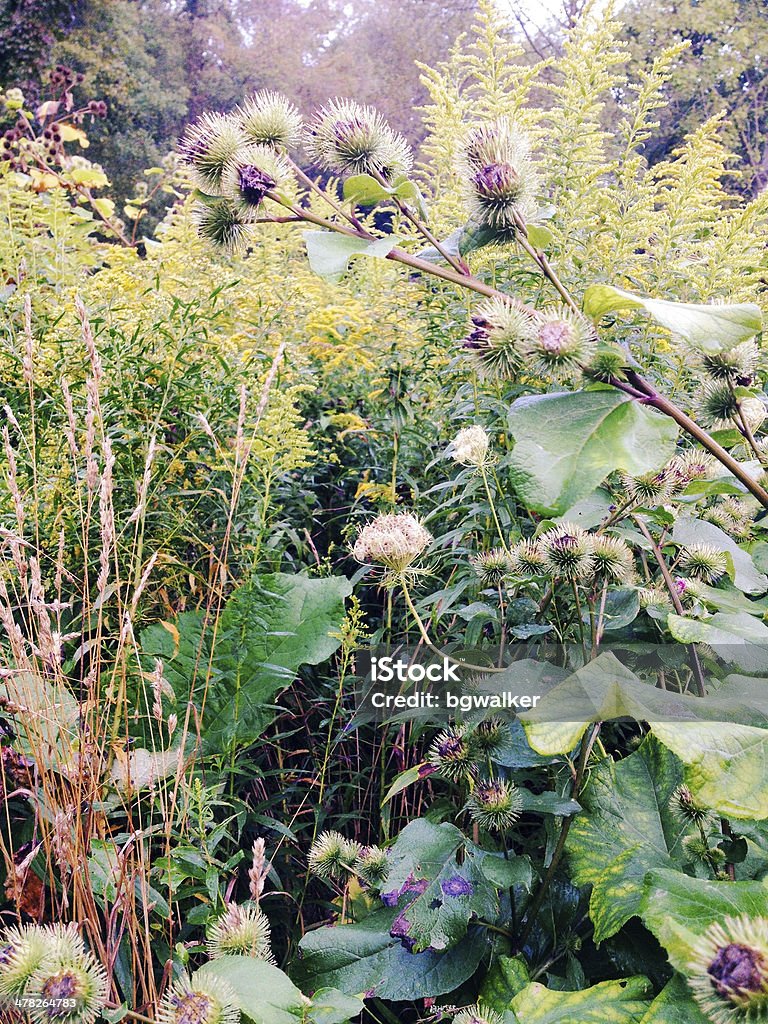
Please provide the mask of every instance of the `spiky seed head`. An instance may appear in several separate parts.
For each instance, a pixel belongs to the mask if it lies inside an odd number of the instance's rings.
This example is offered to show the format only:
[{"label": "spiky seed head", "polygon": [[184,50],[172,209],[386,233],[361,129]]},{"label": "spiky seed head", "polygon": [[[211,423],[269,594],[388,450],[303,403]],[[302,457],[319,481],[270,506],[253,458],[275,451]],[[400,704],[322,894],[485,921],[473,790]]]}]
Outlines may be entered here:
[{"label": "spiky seed head", "polygon": [[698,832],[684,837],[681,842],[684,853],[688,861],[692,863],[709,861],[712,851],[707,841]]},{"label": "spiky seed head", "polygon": [[701,517],[705,520],[717,526],[725,532],[730,533],[734,525],[734,520],[728,513],[722,504],[716,504],[707,508],[701,513]]},{"label": "spiky seed head", "polygon": [[361,846],[357,843],[348,839],[336,831],[328,831],[320,834],[311,848],[308,857],[309,869],[320,878],[333,879],[344,879],[348,873],[346,869],[353,868],[360,854]]},{"label": "spiky seed head", "polygon": [[230,115],[209,112],[204,114],[196,121],[188,126],[179,146],[179,151],[182,158],[192,169],[195,183],[205,194],[219,194],[224,173],[227,167],[247,141],[240,123]]},{"label": "spiky seed head", "polygon": [[698,449],[693,448],[673,457],[667,465],[666,470],[669,475],[675,477],[679,487],[683,487],[695,479],[710,479],[717,475],[720,465],[716,459],[708,453]]},{"label": "spiky seed head", "polygon": [[661,471],[633,476],[626,474],[621,474],[621,480],[624,492],[635,504],[648,505],[662,504],[671,498],[678,485],[678,477],[669,471],[668,467],[664,467]]},{"label": "spiky seed head", "polygon": [[632,583],[635,577],[635,565],[633,553],[624,540],[611,536],[598,534],[592,537],[592,551],[594,562],[594,575],[602,581],[625,585]]},{"label": "spiky seed head", "polygon": [[714,429],[740,428],[743,419],[752,433],[758,430],[766,416],[766,408],[762,400],[755,396],[741,397],[736,395],[728,382],[712,380],[704,383],[697,396],[696,407],[698,418],[707,426]]},{"label": "spiky seed head", "polygon": [[720,507],[730,521],[726,531],[739,540],[747,539],[751,536],[753,528],[754,512],[747,503],[735,497],[728,497],[722,501]]},{"label": "spiky seed head", "polygon": [[368,846],[362,848],[355,865],[357,871],[366,884],[373,888],[378,889],[385,883],[390,871],[389,859],[386,852],[377,846]]},{"label": "spiky seed head", "polygon": [[158,1007],[157,1018],[158,1024],[239,1024],[241,1015],[237,996],[229,983],[212,973],[201,978],[199,974],[193,980],[186,976],[176,980],[165,994]]},{"label": "spiky seed head", "polygon": [[221,188],[223,193],[235,206],[244,219],[256,216],[268,193],[286,195],[286,202],[290,204],[295,183],[292,170],[286,159],[281,154],[266,146],[251,145],[242,148],[228,165],[223,174]]},{"label": "spiky seed head", "polygon": [[352,549],[354,557],[362,563],[376,563],[395,573],[402,573],[419,558],[432,541],[432,536],[414,515],[408,513],[380,515],[361,529]]},{"label": "spiky seed head", "polygon": [[519,308],[507,299],[496,296],[490,298],[479,305],[472,318],[473,328],[464,341],[463,347],[470,359],[473,367],[480,377],[487,380],[514,380],[524,368],[525,354],[535,328],[535,321],[531,314]]},{"label": "spiky seed head", "polygon": [[519,576],[526,577],[539,577],[547,574],[547,556],[540,542],[533,538],[519,541],[511,551],[514,573]]},{"label": "spiky seed head", "polygon": [[407,141],[392,129],[374,108],[351,101],[337,98],[320,108],[308,130],[307,146],[311,159],[323,169],[343,174],[378,173],[389,180],[408,175],[412,162],[412,155]]},{"label": "spiky seed head", "polygon": [[501,718],[494,716],[480,722],[475,729],[473,739],[478,751],[484,754],[491,754],[501,746],[509,735],[508,726]]},{"label": "spiky seed head", "polygon": [[679,823],[685,825],[693,825],[703,828],[714,823],[714,817],[709,810],[697,802],[688,786],[683,784],[676,788],[669,800],[670,811]]},{"label": "spiky seed head", "polygon": [[590,577],[594,570],[594,557],[592,551],[592,542],[588,533],[576,524],[565,522],[541,536],[540,541],[546,560],[546,568],[553,577],[571,580],[583,580]]},{"label": "spiky seed head", "polygon": [[755,397],[740,398],[739,403],[740,413],[750,432],[754,433],[760,429],[768,414],[768,410],[764,402],[761,398],[754,396]]},{"label": "spiky seed head", "polygon": [[240,905],[230,903],[223,914],[210,924],[207,931],[207,947],[209,955],[212,959],[231,954],[249,957],[274,964],[270,941],[271,933],[269,920],[254,902]]},{"label": "spiky seed head", "polygon": [[534,332],[527,344],[526,354],[540,374],[557,377],[567,377],[588,364],[596,349],[597,337],[593,323],[584,316],[566,307],[559,306],[540,310],[536,318]]},{"label": "spiky seed head", "polygon": [[476,770],[473,747],[465,730],[461,728],[449,727],[437,737],[430,748],[428,759],[435,769],[444,777],[453,781],[462,781],[473,775]]},{"label": "spiky seed head", "polygon": [[244,250],[249,236],[249,223],[240,206],[227,199],[219,199],[213,202],[195,203],[192,213],[199,235],[215,247],[230,255],[236,255]]},{"label": "spiky seed head", "polygon": [[516,786],[501,779],[485,779],[477,782],[467,802],[467,809],[473,822],[488,831],[502,832],[513,825],[518,819],[522,810],[522,800],[520,792]]},{"label": "spiky seed head", "polygon": [[584,370],[584,374],[591,379],[607,382],[612,378],[622,379],[627,362],[627,355],[619,345],[599,342]]},{"label": "spiky seed head", "polygon": [[768,917],[724,917],[722,922],[712,922],[693,949],[686,973],[694,998],[704,1014],[715,1024],[736,1024],[740,1021],[759,1021],[768,1017]]},{"label": "spiky seed head", "polygon": [[489,436],[482,426],[474,425],[460,430],[447,449],[455,461],[461,465],[479,468],[487,465],[490,441]]},{"label": "spiky seed head", "polygon": [[503,1024],[503,1019],[502,1015],[481,1003],[477,1003],[462,1010],[453,1018],[453,1024]]},{"label": "spiky seed head", "polygon": [[298,146],[302,138],[303,124],[301,115],[296,107],[283,95],[274,91],[262,90],[247,98],[234,110],[234,116],[241,128],[248,142],[277,149],[291,150]]},{"label": "spiky seed head", "polygon": [[509,554],[503,548],[495,548],[490,551],[481,553],[471,559],[471,563],[483,586],[488,587],[497,587],[513,572],[513,562]]},{"label": "spiky seed head", "polygon": [[693,578],[677,577],[674,581],[675,590],[682,603],[688,605],[693,605],[703,599],[702,583],[698,580]]},{"label": "spiky seed head", "polygon": [[23,993],[30,979],[38,968],[56,952],[56,944],[49,931],[38,925],[33,924],[20,927],[14,926],[5,930],[0,941],[0,995],[14,997]]},{"label": "spiky seed head", "polygon": [[44,960],[31,977],[23,993],[39,1002],[33,1003],[28,1012],[33,1024],[92,1024],[100,1015],[105,1006],[109,990],[106,971],[90,953],[82,953],[74,957],[53,957],[49,960]]},{"label": "spiky seed head", "polygon": [[517,219],[527,220],[536,209],[536,196],[539,186],[538,177],[530,155],[530,142],[527,135],[510,119],[502,118],[472,129],[466,138],[460,160],[459,173],[465,187],[471,215],[474,219],[498,232],[502,238],[511,237],[515,229]]},{"label": "spiky seed head", "polygon": [[640,607],[644,609],[653,608],[665,608],[669,607],[671,603],[669,594],[664,588],[658,587],[645,587],[639,589],[638,592]]},{"label": "spiky seed head", "polygon": [[750,384],[757,368],[759,357],[759,351],[755,340],[749,340],[730,349],[712,353],[703,353],[700,358],[700,364],[703,370],[711,377],[716,380],[727,381],[744,386]]},{"label": "spiky seed head", "polygon": [[726,554],[714,545],[705,543],[693,543],[683,548],[680,554],[679,564],[690,576],[710,584],[716,582],[727,572],[728,564]]}]

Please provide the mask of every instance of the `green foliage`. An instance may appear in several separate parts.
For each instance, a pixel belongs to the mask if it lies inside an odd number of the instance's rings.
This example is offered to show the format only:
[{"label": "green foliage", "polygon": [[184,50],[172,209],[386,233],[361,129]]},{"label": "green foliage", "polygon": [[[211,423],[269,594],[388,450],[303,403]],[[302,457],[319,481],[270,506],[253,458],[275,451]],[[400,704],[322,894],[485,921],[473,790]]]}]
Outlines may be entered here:
[{"label": "green foliage", "polygon": [[532,396],[518,399],[510,408],[507,424],[515,445],[507,460],[510,471],[510,482],[521,501],[529,508],[549,514],[561,514],[591,493],[611,472],[620,469],[637,476],[658,470],[675,451],[676,426],[652,410],[641,406],[612,391],[596,391]]},{"label": "green foliage", "polygon": [[636,752],[615,763],[609,757],[593,769],[582,797],[584,813],[577,816],[569,834],[567,848],[574,882],[591,886],[590,914],[595,926],[594,941],[599,943],[612,936],[637,913],[643,893],[643,880],[650,870],[684,864],[685,858],[680,843],[685,830],[674,818],[670,809],[670,798],[683,779],[682,767],[675,757],[650,736]]},{"label": "green foliage", "polygon": [[[340,644],[336,634],[343,617],[344,599],[352,590],[346,579],[337,577],[318,579],[283,574],[253,576],[230,597],[215,623],[208,614],[187,611],[174,623],[158,623],[147,628],[141,636],[141,649],[148,676],[154,659],[159,658],[180,708],[190,702],[200,710],[199,729],[203,753],[221,752],[251,745],[262,735],[275,714],[274,697],[291,683],[300,667],[327,661]],[[151,694],[144,693],[140,699],[150,711]]]}]

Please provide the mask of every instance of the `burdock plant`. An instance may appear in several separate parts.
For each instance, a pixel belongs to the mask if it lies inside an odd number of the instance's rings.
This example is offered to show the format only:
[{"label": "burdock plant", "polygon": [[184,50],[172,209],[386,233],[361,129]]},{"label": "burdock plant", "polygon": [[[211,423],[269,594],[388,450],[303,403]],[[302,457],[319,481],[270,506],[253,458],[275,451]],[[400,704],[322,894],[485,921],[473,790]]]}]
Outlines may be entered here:
[{"label": "burdock plant", "polygon": [[570,376],[588,364],[596,351],[597,337],[593,324],[583,315],[568,308],[560,306],[543,309],[536,318],[533,334],[526,346],[527,354],[535,370],[545,376],[560,378]]},{"label": "burdock plant", "polygon": [[534,334],[536,321],[533,315],[504,297],[493,297],[478,306],[472,318],[473,328],[464,340],[463,346],[473,368],[481,378],[493,381],[511,380],[517,378],[526,365],[526,355]]},{"label": "burdock plant", "polygon": [[701,1009],[716,1024],[736,1024],[740,1021],[763,1021],[768,1013],[768,918],[742,916],[737,918],[729,917],[710,925],[695,947],[688,968],[688,982]]},{"label": "burdock plant", "polygon": [[466,806],[472,821],[487,831],[504,832],[519,819],[522,808],[522,801],[520,791],[516,786],[501,779],[484,779],[477,782],[471,793]]},{"label": "burdock plant", "polygon": [[76,955],[67,955],[60,952],[43,962],[34,973],[25,989],[24,994],[36,1000],[29,1012],[34,1024],[93,1024],[105,1007],[108,991],[107,973],[91,954],[83,952]]},{"label": "burdock plant", "polygon": [[247,140],[258,145],[270,147],[281,150],[293,150],[300,144],[303,130],[303,122],[300,112],[287,98],[276,92],[268,90],[262,90],[247,98],[234,110],[234,116]]},{"label": "burdock plant", "polygon": [[412,157],[408,144],[402,136],[392,130],[375,108],[337,97],[320,109],[307,129],[307,148],[311,159],[323,169],[342,174],[371,174],[394,180],[407,175],[411,167]]},{"label": "burdock plant", "polygon": [[236,995],[228,983],[215,975],[209,974],[202,979],[198,976],[193,980],[186,976],[176,980],[160,1002],[157,1015],[158,1024],[239,1024],[241,1015]]},{"label": "burdock plant", "polygon": [[274,964],[270,941],[270,924],[268,919],[255,903],[240,904],[228,904],[226,911],[209,925],[207,932],[207,948],[212,959],[229,954],[247,956]]},{"label": "burdock plant", "polygon": [[480,125],[470,131],[463,147],[460,170],[470,209],[470,217],[498,233],[500,238],[508,238],[535,212],[538,178],[531,156],[530,142],[525,132],[509,119],[501,118],[491,123]]}]

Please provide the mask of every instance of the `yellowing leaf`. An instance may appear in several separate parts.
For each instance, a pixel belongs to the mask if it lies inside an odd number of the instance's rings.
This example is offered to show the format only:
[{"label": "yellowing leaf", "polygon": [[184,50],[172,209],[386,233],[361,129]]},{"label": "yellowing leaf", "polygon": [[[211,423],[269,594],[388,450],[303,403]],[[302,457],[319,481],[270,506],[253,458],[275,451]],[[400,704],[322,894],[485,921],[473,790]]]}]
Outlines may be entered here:
[{"label": "yellowing leaf", "polygon": [[62,139],[67,142],[77,141],[82,149],[89,148],[90,143],[86,134],[83,130],[72,125],[66,124],[59,125]]},{"label": "yellowing leaf", "polygon": [[114,202],[110,199],[106,198],[100,198],[95,200],[93,204],[95,209],[99,212],[99,214],[108,219],[114,214],[115,206]]},{"label": "yellowing leaf", "polygon": [[70,179],[76,184],[84,185],[89,188],[101,188],[109,185],[109,180],[104,172],[100,169],[96,167],[88,167],[86,168],[75,168],[69,172]]}]

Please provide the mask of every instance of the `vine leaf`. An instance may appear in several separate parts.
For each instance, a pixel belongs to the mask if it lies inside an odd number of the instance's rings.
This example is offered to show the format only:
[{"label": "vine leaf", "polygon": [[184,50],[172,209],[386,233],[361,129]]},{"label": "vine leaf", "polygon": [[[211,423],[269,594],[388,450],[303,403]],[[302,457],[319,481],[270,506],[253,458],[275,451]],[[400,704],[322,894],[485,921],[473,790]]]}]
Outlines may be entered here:
[{"label": "vine leaf", "polygon": [[532,510],[546,514],[560,514],[593,492],[611,472],[619,469],[636,476],[657,470],[674,454],[677,428],[672,420],[612,389],[526,396],[514,402],[509,413],[508,426],[515,443],[506,463],[509,467],[511,483],[523,503]]}]

